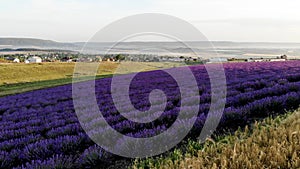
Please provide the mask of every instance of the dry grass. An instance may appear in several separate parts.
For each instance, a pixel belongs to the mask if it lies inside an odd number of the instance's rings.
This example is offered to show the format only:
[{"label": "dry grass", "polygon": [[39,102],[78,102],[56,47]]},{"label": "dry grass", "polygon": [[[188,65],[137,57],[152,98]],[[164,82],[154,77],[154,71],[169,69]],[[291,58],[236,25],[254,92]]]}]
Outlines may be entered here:
[{"label": "dry grass", "polygon": [[[1,76],[0,81],[0,97],[6,96],[29,91],[73,83],[74,68],[78,66],[74,63],[40,63],[36,64],[0,63],[0,72]],[[96,78],[111,77],[113,74],[128,73],[169,68],[173,67],[184,66],[180,63],[170,63],[162,62],[164,63],[152,62],[122,62],[122,64],[115,62],[103,62],[99,63],[90,63],[84,64],[84,67],[80,67],[80,72],[75,74],[75,80],[78,81],[93,79],[95,75],[91,70],[95,70],[93,66],[98,66],[98,70],[96,74]],[[116,70],[122,67],[121,72]]]},{"label": "dry grass", "polygon": [[[0,85],[22,83],[49,80],[68,78],[72,77],[74,70],[75,63],[48,63],[30,64],[2,63],[0,66],[0,72],[1,76],[0,81]],[[124,72],[134,72],[142,70],[146,71],[149,70],[168,68],[175,66],[179,66],[179,63],[162,63],[146,62],[148,63],[140,62],[132,62],[128,63],[124,63],[125,67]],[[115,71],[119,64],[115,62],[102,62],[99,66],[97,75],[102,75],[111,74]],[[127,70],[126,68],[127,65]]]},{"label": "dry grass", "polygon": [[[136,161],[136,162],[133,168],[142,168],[146,167],[153,168],[169,168],[204,169],[228,169],[226,168],[235,169],[240,169],[245,168],[249,169],[268,168],[300,168],[300,111],[297,111],[284,120],[280,117],[273,119],[269,118],[260,123],[255,123],[251,131],[247,128],[243,131],[238,131],[233,135],[228,136],[218,141],[208,140],[203,145],[193,142],[189,142],[188,149],[188,153],[185,155],[175,153],[178,158],[174,160],[174,152],[168,157],[153,160]],[[196,152],[195,149],[199,149]]]},{"label": "dry grass", "polygon": [[66,63],[52,63],[30,64],[16,64],[13,63],[9,64],[1,64],[0,67],[0,75],[1,73],[0,85],[7,84],[21,83],[28,82],[57,79],[64,78],[65,78],[72,75],[74,67],[74,64]]},{"label": "dry grass", "polygon": [[[251,169],[264,168],[300,168],[300,133],[299,135],[300,127],[300,116],[298,112],[297,114],[289,118],[287,121],[280,125],[272,124],[272,120],[266,123],[266,125],[261,126],[257,123],[254,125],[255,129],[249,138],[246,137],[250,134],[248,129],[243,133],[237,132],[235,136],[229,141],[233,144],[223,144],[221,143],[208,145],[204,150],[198,152],[197,156],[191,157],[187,157],[179,164],[178,168],[230,168],[234,169],[247,168]],[[172,166],[172,168],[176,168],[176,166]]]},{"label": "dry grass", "polygon": [[10,61],[0,58],[0,63],[9,63]]}]

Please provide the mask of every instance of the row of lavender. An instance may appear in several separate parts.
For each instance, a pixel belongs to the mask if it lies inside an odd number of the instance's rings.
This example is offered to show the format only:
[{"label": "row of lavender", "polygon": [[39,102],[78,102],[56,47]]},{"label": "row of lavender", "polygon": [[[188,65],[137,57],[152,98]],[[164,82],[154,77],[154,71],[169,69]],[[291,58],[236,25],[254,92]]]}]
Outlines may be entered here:
[{"label": "row of lavender", "polygon": [[[116,158],[94,144],[85,133],[79,123],[75,112],[72,97],[72,85],[67,85],[58,87],[36,91],[0,98],[0,168],[36,168],[40,166],[71,168],[85,168],[109,163],[108,158]],[[174,122],[180,110],[187,112],[195,108],[199,110],[197,119],[188,137],[196,137],[202,128],[211,104],[211,90],[209,78],[204,66],[192,66],[191,69],[197,80],[200,96],[192,94],[182,100],[178,84],[172,77],[163,71],[156,71],[140,73],[134,78],[130,86],[130,99],[134,109],[120,101],[120,104],[129,115],[136,116],[139,110],[144,111],[154,107],[154,115],[161,112],[155,110],[165,106],[164,111],[158,119],[147,123],[139,123],[128,120],[118,112],[112,98],[110,88],[111,78],[96,80],[96,93],[98,106],[106,120],[114,129],[125,135],[138,138],[144,138],[157,135],[167,130]],[[296,61],[268,63],[244,63],[224,64],[225,73],[227,78],[227,95],[224,113],[218,129],[230,128],[246,124],[253,119],[260,118],[297,108],[300,102],[300,62]],[[98,133],[102,130],[105,134],[105,127],[99,126],[97,114],[89,114],[85,117],[88,122],[84,128]],[[163,90],[166,96],[166,105],[158,101],[149,101],[149,93],[155,89]],[[200,97],[200,104],[195,101],[194,97]],[[189,82],[185,82],[185,87],[189,87]],[[190,122],[187,115],[186,123]],[[179,73],[181,68],[175,68]]]}]

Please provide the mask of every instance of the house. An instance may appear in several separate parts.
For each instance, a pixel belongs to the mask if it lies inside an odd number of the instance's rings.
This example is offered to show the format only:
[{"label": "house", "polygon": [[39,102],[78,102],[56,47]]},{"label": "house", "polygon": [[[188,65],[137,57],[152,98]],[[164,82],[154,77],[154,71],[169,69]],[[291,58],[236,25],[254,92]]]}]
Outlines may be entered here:
[{"label": "house", "polygon": [[[42,59],[40,57],[34,56],[32,57],[28,59],[27,58],[27,63],[41,63],[42,61]],[[26,64],[26,61],[25,62]]]},{"label": "house", "polygon": [[173,57],[175,58],[170,58],[169,61],[174,62],[184,62],[184,58],[179,58]]},{"label": "house", "polygon": [[14,61],[15,58],[14,58],[10,56],[9,57],[5,57],[6,60],[10,61]]},{"label": "house", "polygon": [[59,60],[62,62],[72,62],[72,58],[70,57],[63,57],[63,58]]},{"label": "house", "polygon": [[16,58],[12,61],[15,63],[20,63],[20,59]]},{"label": "house", "polygon": [[93,62],[93,59],[91,58],[79,58],[75,61],[78,62]]},{"label": "house", "polygon": [[287,55],[281,55],[280,58],[283,59],[287,60],[288,59]]},{"label": "house", "polygon": [[286,59],[270,59],[271,62],[278,61],[286,61]]},{"label": "house", "polygon": [[267,62],[282,61],[286,61],[287,59],[287,55],[282,55],[280,56],[268,58],[250,58],[245,60],[248,62],[264,62],[262,61]]},{"label": "house", "polygon": [[96,56],[96,60],[99,62],[103,61],[102,60],[102,57],[100,56]]},{"label": "house", "polygon": [[228,62],[228,59],[227,58],[223,58],[219,57],[220,58],[210,58],[208,63],[217,63],[224,62]]},{"label": "house", "polygon": [[245,61],[250,62],[262,62],[265,61],[261,58],[256,58],[252,59],[254,58],[250,58]]},{"label": "house", "polygon": [[105,61],[110,62],[110,61],[114,62],[116,60],[113,58],[103,58],[102,61]]}]

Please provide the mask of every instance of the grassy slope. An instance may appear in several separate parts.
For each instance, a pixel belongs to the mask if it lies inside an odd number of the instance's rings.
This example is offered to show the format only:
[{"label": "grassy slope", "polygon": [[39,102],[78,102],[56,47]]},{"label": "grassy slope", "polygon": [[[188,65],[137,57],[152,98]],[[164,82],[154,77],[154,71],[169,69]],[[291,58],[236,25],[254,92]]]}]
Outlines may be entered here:
[{"label": "grassy slope", "polygon": [[[0,97],[3,96],[11,95],[25,92],[35,90],[46,88],[63,85],[72,83],[72,80],[74,80],[70,77],[68,78],[57,79],[51,80],[36,81],[32,82],[20,83],[1,85],[0,88]],[[94,78],[99,78],[110,77],[113,75],[111,74],[107,74],[103,75],[98,75]],[[87,79],[88,81],[88,78],[84,78]]]},{"label": "grassy slope", "polygon": [[37,81],[49,80],[65,78],[72,76],[72,73],[74,68],[74,64],[62,63],[44,63],[40,64],[1,64],[0,67],[0,75],[1,73],[0,85],[8,84],[25,83]]},{"label": "grassy slope", "polygon": [[193,141],[188,141],[185,154],[180,150],[177,149],[170,153],[165,157],[149,158],[145,160],[136,160],[133,168],[187,168],[200,169],[205,168],[209,169],[226,168],[238,169],[243,168],[255,169],[260,168],[300,168],[300,112],[299,110],[294,113],[272,119],[273,118],[268,118],[261,122],[253,124],[251,131],[246,127],[244,131],[239,130],[233,135],[218,138],[218,140],[213,140],[209,139],[203,144]]},{"label": "grassy slope", "polygon": [[[72,82],[72,79],[75,63],[51,63],[29,64],[21,64],[5,63],[0,65],[0,76],[1,74],[0,83],[0,96],[3,96],[13,94],[44,88],[67,84]],[[124,67],[122,72],[126,73],[142,71],[147,71],[151,70],[168,68],[172,67],[181,66],[181,63],[171,63],[137,62],[124,62]],[[114,73],[119,64],[114,62],[102,62],[99,66],[97,74],[97,78],[100,78],[110,76]]]}]

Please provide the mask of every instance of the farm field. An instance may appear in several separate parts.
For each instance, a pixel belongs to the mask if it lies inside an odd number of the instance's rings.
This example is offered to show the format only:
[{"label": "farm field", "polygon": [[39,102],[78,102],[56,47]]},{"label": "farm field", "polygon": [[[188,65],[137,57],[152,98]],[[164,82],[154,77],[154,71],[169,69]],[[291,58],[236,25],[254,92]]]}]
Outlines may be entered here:
[{"label": "farm field", "polygon": [[[2,96],[14,94],[39,89],[56,86],[67,84],[72,82],[72,78],[74,70],[75,63],[56,63],[54,62],[52,63],[25,64],[0,63],[0,72],[1,76],[0,83],[0,97]],[[172,63],[164,62],[166,63],[142,62],[123,62],[123,64],[129,67],[127,71],[125,70],[123,71],[128,73],[141,70],[145,71],[175,67],[181,66],[181,63]],[[114,73],[119,63],[113,62],[103,62],[99,64],[98,74],[97,72],[97,78],[107,77]]]},{"label": "farm field", "polygon": [[[81,82],[77,85],[82,91],[72,100],[72,88],[70,84],[13,95],[0,98],[0,168],[95,168],[112,166],[121,158],[113,155],[97,145],[88,137],[86,133],[105,140],[106,129],[98,122],[104,119],[112,128],[125,136],[136,138],[145,138],[155,136],[165,132],[171,126],[176,123],[176,119],[182,111],[185,115],[179,124],[182,130],[189,129],[188,125],[192,124],[191,130],[183,140],[196,139],[204,125],[211,105],[211,93],[214,88],[221,96],[223,91],[218,91],[219,85],[211,87],[210,78],[203,65],[189,66],[198,84],[196,93],[186,93],[182,99],[180,87],[188,91],[191,87],[191,81],[185,81],[184,67],[167,69],[171,72],[175,72],[178,79],[183,83],[179,85],[169,74],[161,70],[138,73],[133,79],[129,87],[130,102],[135,106],[128,105],[128,98],[118,94],[118,104],[126,110],[126,117],[139,117],[139,111],[153,110],[153,116],[160,115],[158,119],[145,123],[140,123],[128,120],[118,110],[112,97],[116,92],[111,90],[111,78],[102,78],[96,80],[95,92],[98,106],[104,118],[99,118],[96,111],[90,110],[90,113],[75,115],[74,100],[87,97],[89,93],[85,92],[85,88],[90,82]],[[234,131],[240,127],[251,125],[254,121],[263,119],[270,116],[276,116],[298,108],[300,103],[300,61],[289,61],[287,62],[234,63],[224,64],[227,87],[226,99],[221,97],[215,101],[216,103],[225,101],[225,109],[215,134],[220,135],[226,131]],[[123,142],[123,137],[119,137],[115,148],[125,152],[130,151],[130,147],[125,146],[130,143]],[[150,101],[148,97],[153,89],[159,89],[163,91],[167,100],[162,100],[161,95],[155,96]],[[195,121],[191,121],[192,110],[197,110]],[[169,143],[173,140],[163,140],[159,143],[164,145]],[[84,108],[90,108],[92,103],[87,100]],[[220,110],[216,109],[212,112],[213,116],[218,114]],[[84,119],[84,125],[80,125],[78,119]],[[128,79],[129,75],[121,75],[120,78]],[[121,89],[125,83],[118,83]],[[176,131],[169,136],[176,136]],[[149,117],[144,117],[147,122]],[[163,113],[159,110],[163,107]],[[146,145],[150,147],[156,145]],[[187,165],[183,162],[182,166]]]}]

